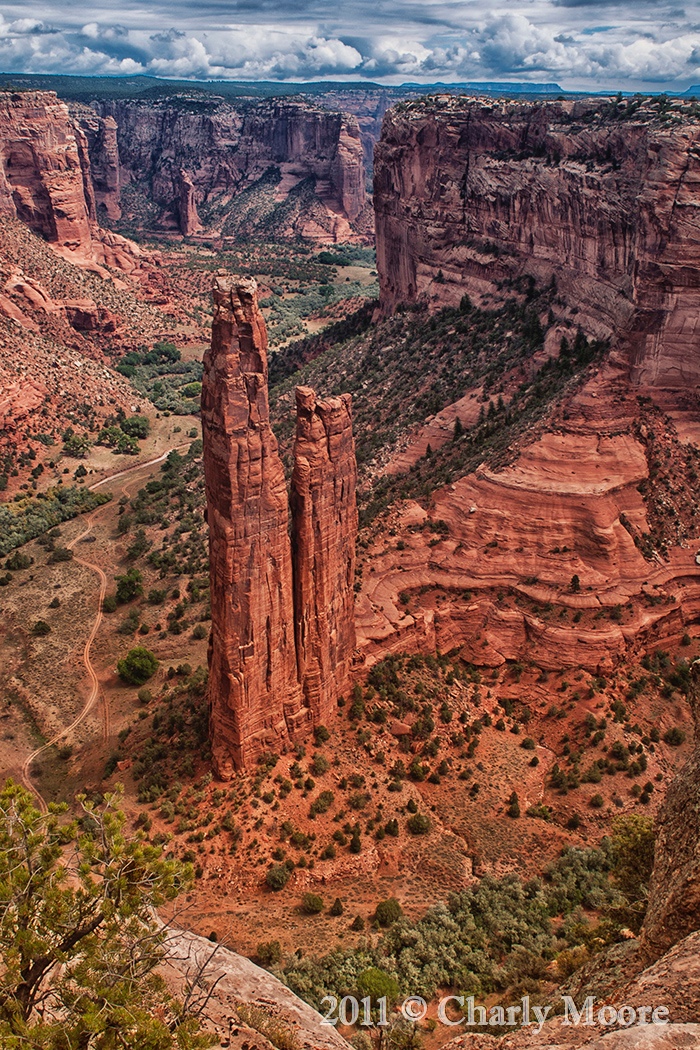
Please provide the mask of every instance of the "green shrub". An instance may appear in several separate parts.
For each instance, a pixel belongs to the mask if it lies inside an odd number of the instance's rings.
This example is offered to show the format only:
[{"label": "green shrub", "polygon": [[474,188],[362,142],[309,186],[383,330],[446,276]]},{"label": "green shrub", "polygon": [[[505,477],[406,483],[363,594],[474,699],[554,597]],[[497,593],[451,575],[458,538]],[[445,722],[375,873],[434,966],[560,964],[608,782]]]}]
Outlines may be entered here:
[{"label": "green shrub", "polygon": [[365,926],[365,922],[361,915],[357,915],[354,919],[350,927],[351,930],[358,932],[364,930]]},{"label": "green shrub", "polygon": [[388,926],[398,921],[402,914],[402,909],[400,904],[396,898],[390,898],[379,903],[375,909],[374,918],[381,926]]},{"label": "green shrub", "polygon": [[116,595],[106,595],[102,604],[102,611],[107,614],[114,613],[117,608],[117,599]]},{"label": "green shrub", "polygon": [[521,812],[517,793],[513,791],[509,799],[509,803],[507,811],[508,816],[512,818],[518,818],[521,816]]},{"label": "green shrub", "polygon": [[685,732],[678,727],[673,727],[665,732],[663,736],[664,743],[674,747],[680,746],[685,742],[686,736]]},{"label": "green shrub", "polygon": [[590,804],[592,808],[599,809],[604,806],[604,800],[603,796],[599,794],[596,794],[591,797]]},{"label": "green shrub", "polygon": [[129,568],[127,572],[123,575],[115,577],[117,583],[116,596],[118,602],[123,604],[130,601],[143,594],[142,576],[139,570],[135,568]]},{"label": "green shrub", "polygon": [[332,791],[328,790],[323,790],[311,804],[309,816],[313,818],[316,814],[322,814],[328,811],[334,800],[334,795]]},{"label": "green shrub", "polygon": [[34,625],[32,629],[32,634],[39,637],[43,637],[47,635],[51,632],[51,627],[45,620],[38,620]]},{"label": "green shrub", "polygon": [[148,418],[138,415],[122,420],[120,424],[121,430],[130,437],[140,439],[145,439],[148,435],[150,431],[150,424]]},{"label": "green shrub", "polygon": [[303,913],[309,915],[318,914],[323,910],[324,906],[323,898],[319,895],[311,892],[308,892],[303,895],[301,903],[301,909]]},{"label": "green shrub", "polygon": [[310,766],[312,773],[316,776],[320,776],[326,773],[330,767],[330,763],[326,757],[320,753],[315,753]]},{"label": "green shrub", "polygon": [[329,910],[329,914],[335,917],[340,916],[344,913],[344,908],[342,902],[340,898],[336,897],[335,901],[334,901]]},{"label": "green shrub", "polygon": [[422,835],[429,832],[431,825],[430,819],[426,814],[416,813],[409,818],[406,825],[409,832],[414,835]]},{"label": "green shrub", "polygon": [[282,890],[289,880],[290,876],[290,871],[284,864],[276,864],[269,868],[266,875],[266,883],[269,888],[276,892]]},{"label": "green shrub", "polygon": [[209,632],[207,630],[202,624],[197,624],[194,629],[192,633],[192,638],[196,640],[201,640],[207,637]]},{"label": "green shrub", "polygon": [[5,568],[10,571],[19,571],[30,567],[34,560],[29,556],[19,551],[15,551],[7,560],[5,564]]},{"label": "green shrub", "polygon": [[130,650],[126,657],[117,663],[117,671],[122,680],[128,684],[141,686],[154,675],[158,668],[158,661],[155,655],[145,647],[139,646]]},{"label": "green shrub", "polygon": [[261,964],[266,967],[277,964],[281,961],[282,954],[280,942],[277,939],[272,941],[259,943],[256,949],[256,956]]},{"label": "green shrub", "polygon": [[57,547],[49,554],[48,563],[50,564],[67,562],[73,559],[74,555],[72,549],[65,547]]}]

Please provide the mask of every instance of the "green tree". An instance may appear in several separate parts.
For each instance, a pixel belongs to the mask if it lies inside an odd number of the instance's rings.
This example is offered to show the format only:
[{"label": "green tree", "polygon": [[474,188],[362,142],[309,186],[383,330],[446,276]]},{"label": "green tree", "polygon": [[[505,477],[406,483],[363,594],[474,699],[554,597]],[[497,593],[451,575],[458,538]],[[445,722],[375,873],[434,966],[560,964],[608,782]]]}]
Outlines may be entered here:
[{"label": "green tree", "polygon": [[148,419],[144,416],[136,415],[125,419],[121,421],[120,427],[123,432],[130,437],[138,439],[145,439],[148,435],[150,431],[150,424]]},{"label": "green tree", "polygon": [[399,901],[395,898],[390,898],[379,903],[375,910],[375,918],[378,923],[383,926],[387,926],[392,924],[400,918],[402,914],[402,909]]},{"label": "green tree", "polygon": [[360,973],[357,978],[357,989],[359,998],[369,997],[371,1014],[375,1019],[378,1015],[380,1010],[379,999],[386,998],[386,1012],[388,1013],[398,998],[400,989],[397,981],[384,971],[373,965]]},{"label": "green tree", "polygon": [[303,895],[301,905],[301,910],[308,915],[318,914],[323,910],[324,904],[323,898],[319,895],[312,892],[308,892]]},{"label": "green tree", "polygon": [[82,796],[78,800],[82,810],[80,821],[64,820],[65,806],[51,806],[48,814],[39,813],[29,792],[9,780],[0,793],[0,952],[3,962],[0,978],[0,1045],[7,1050],[34,1047],[56,1050],[108,1050],[124,1047],[164,1050],[208,1045],[208,1040],[196,1034],[196,1023],[170,995],[156,969],[166,951],[167,930],[153,919],[153,909],[174,898],[193,881],[190,866],[162,858],[161,848],[125,836],[126,818],[119,808],[120,793],[109,794],[99,806]]},{"label": "green tree", "polygon": [[645,897],[653,866],[655,842],[653,821],[650,817],[634,814],[619,817],[613,821],[611,837],[614,851],[614,876],[621,890],[632,903]]},{"label": "green tree", "polygon": [[274,891],[279,891],[284,888],[290,877],[290,871],[284,864],[278,864],[270,867],[266,875],[266,883],[269,888]]},{"label": "green tree", "polygon": [[141,686],[154,675],[158,667],[158,660],[152,652],[143,646],[137,646],[129,651],[126,657],[117,663],[117,671],[122,680],[131,685]]},{"label": "green tree", "polygon": [[131,567],[126,574],[115,577],[117,583],[116,598],[119,603],[126,603],[142,595],[143,591],[142,576],[139,570]]}]

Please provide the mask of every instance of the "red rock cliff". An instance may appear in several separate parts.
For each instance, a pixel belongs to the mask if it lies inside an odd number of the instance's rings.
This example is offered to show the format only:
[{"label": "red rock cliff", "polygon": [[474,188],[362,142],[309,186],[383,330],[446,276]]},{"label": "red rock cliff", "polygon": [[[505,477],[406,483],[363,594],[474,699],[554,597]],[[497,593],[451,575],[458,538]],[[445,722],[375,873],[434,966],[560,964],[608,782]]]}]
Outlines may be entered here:
[{"label": "red rock cliff", "polygon": [[298,387],[296,392],[297,422],[291,496],[293,535],[295,630],[299,675],[306,702],[316,725],[325,723],[335,710],[338,698],[347,690],[353,649],[355,645],[354,598],[355,543],[358,523],[356,504],[356,464],[352,428],[351,401],[349,394],[320,401],[309,387]]},{"label": "red rock cliff", "polygon": [[457,303],[465,292],[480,299],[511,278],[530,273],[541,285],[555,278],[562,297],[578,310],[582,324],[597,335],[624,335],[636,382],[678,388],[700,381],[700,271],[696,268],[700,247],[700,221],[697,204],[700,187],[700,123],[689,115],[671,123],[643,108],[623,121],[614,115],[607,100],[519,104],[441,97],[398,105],[386,115],[375,157],[375,199],[378,262],[383,306],[388,313],[400,302],[426,296],[437,305]]},{"label": "red rock cliff", "polygon": [[112,232],[101,229],[96,223],[97,205],[89,157],[89,136],[71,122],[68,108],[52,91],[18,93],[0,92],[0,214],[15,216],[52,245],[55,251],[68,260],[109,277],[105,265],[131,273],[140,268],[143,254],[134,243]]},{"label": "red rock cliff", "polygon": [[75,133],[69,119],[68,108],[52,92],[26,92],[21,94],[0,93],[0,211],[15,216],[48,241],[71,250],[90,250],[91,240],[89,208],[85,197],[80,156]]},{"label": "red rock cliff", "polygon": [[329,719],[347,683],[354,640],[353,606],[354,550],[357,527],[355,488],[356,472],[349,397],[317,402],[313,391],[300,387],[297,400],[298,422],[292,502],[294,556],[290,545],[288,497],[283,468],[269,420],[267,381],[267,337],[253,279],[217,276],[214,285],[215,313],[211,347],[204,359],[202,411],[209,533],[212,623],[209,688],[210,726],[214,764],[218,775],[228,780],[236,769],[250,768],[263,751],[282,748],[292,738]]}]

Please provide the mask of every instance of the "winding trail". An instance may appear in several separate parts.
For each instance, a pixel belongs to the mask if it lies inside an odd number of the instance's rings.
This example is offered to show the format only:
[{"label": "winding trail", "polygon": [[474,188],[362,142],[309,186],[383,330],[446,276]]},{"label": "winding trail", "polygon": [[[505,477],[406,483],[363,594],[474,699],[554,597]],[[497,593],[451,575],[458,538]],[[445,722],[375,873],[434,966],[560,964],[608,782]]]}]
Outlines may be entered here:
[{"label": "winding trail", "polygon": [[[97,612],[83,649],[83,661],[90,683],[90,691],[82,709],[74,720],[29,755],[23,763],[21,774],[23,785],[35,795],[41,813],[48,813],[48,805],[31,778],[31,765],[44,752],[67,737],[82,723],[93,708],[101,695],[100,682],[91,660],[90,652],[103,618],[103,602],[106,595],[107,577],[101,566],[82,558],[76,557],[75,562],[93,571],[98,575],[100,583],[97,601]],[[148,468],[164,461],[170,453],[189,446],[189,442],[168,449],[159,456],[147,461],[138,463],[103,478],[88,487],[92,491],[105,484]],[[103,504],[88,515],[86,529],[65,546],[72,549],[91,534],[96,518],[109,504]],[[109,707],[106,696],[102,693],[103,715],[102,736],[106,743],[110,733],[110,718]],[[127,488],[123,486],[122,492],[128,496]]]}]

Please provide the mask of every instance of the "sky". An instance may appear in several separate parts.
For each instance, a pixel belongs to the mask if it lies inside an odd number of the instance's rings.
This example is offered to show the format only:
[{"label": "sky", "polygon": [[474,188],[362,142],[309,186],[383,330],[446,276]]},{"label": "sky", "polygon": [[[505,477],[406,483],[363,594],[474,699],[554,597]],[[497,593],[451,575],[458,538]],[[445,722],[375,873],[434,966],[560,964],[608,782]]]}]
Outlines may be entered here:
[{"label": "sky", "polygon": [[569,90],[681,90],[700,83],[700,0],[682,4],[669,0],[465,0],[151,0],[29,0],[0,2],[0,71],[94,75],[148,74],[165,78],[302,81],[323,79],[368,80],[394,84],[406,82],[513,81],[555,82]]}]

